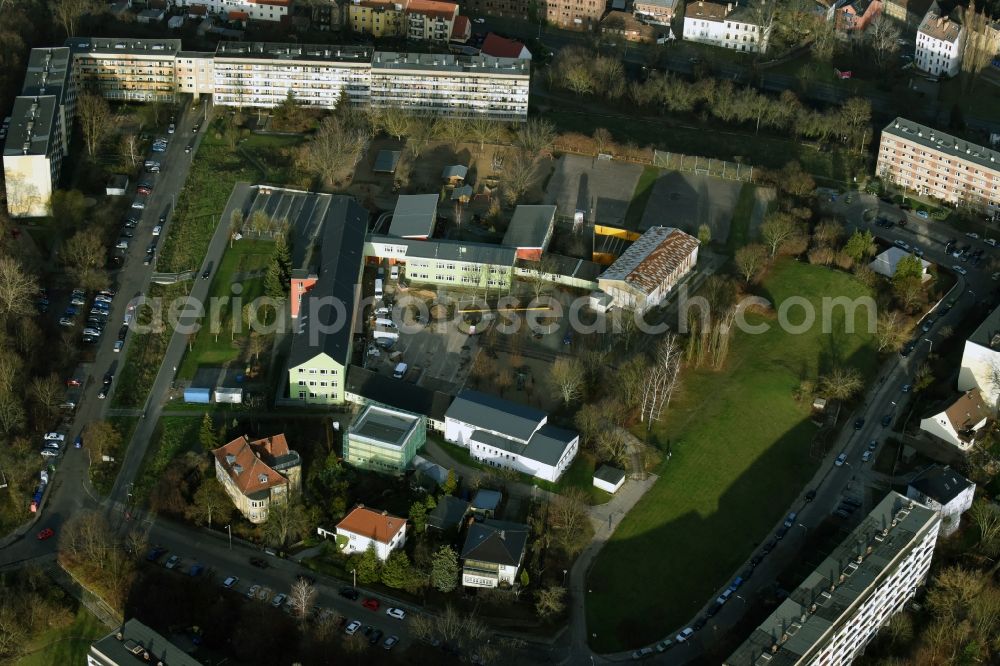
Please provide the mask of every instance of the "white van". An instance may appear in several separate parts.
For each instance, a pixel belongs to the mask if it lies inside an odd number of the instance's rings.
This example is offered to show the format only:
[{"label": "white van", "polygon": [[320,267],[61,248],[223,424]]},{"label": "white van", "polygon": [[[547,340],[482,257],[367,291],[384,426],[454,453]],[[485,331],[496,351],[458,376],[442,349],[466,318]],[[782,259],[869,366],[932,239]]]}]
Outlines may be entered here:
[{"label": "white van", "polygon": [[397,379],[402,379],[405,375],[408,368],[408,364],[404,362],[401,362],[397,364],[393,373],[393,377]]},{"label": "white van", "polygon": [[381,317],[377,317],[375,322],[376,326],[381,326],[392,329],[396,328],[396,324],[390,319]]},{"label": "white van", "polygon": [[382,317],[390,315],[391,311],[389,307],[381,306],[375,309],[375,315],[378,317]]},{"label": "white van", "polygon": [[383,279],[375,279],[375,298],[382,298],[383,294]]},{"label": "white van", "polygon": [[392,280],[398,280],[399,276],[399,265],[393,265],[390,272],[390,276]]}]

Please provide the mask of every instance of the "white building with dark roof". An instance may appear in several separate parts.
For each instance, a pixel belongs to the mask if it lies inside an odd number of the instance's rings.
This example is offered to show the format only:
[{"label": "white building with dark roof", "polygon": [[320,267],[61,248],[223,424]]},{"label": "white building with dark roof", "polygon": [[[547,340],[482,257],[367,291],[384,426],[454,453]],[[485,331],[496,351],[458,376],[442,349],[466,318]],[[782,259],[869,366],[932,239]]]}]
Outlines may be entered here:
[{"label": "white building with dark roof", "polygon": [[984,402],[988,405],[995,407],[998,399],[998,388],[993,380],[994,376],[1000,375],[1000,306],[989,314],[986,318],[966,340],[957,385],[957,389],[963,393],[978,388]]},{"label": "white building with dark roof", "polygon": [[913,598],[918,588],[926,582],[941,522],[937,511],[891,491],[852,532],[777,608],[722,664],[726,666],[800,666],[826,664],[849,664],[861,655],[880,629]]},{"label": "white building with dark roof", "polygon": [[[900,260],[906,257],[914,255],[898,247],[892,246],[875,257],[875,259],[868,266],[876,273],[891,278],[895,275]],[[922,279],[928,279],[927,268],[931,265],[927,260],[919,259],[923,269]]]},{"label": "white building with dark roof", "polygon": [[941,519],[940,537],[947,537],[959,528],[961,514],[971,508],[975,496],[976,484],[962,476],[948,466],[932,465],[917,476],[907,486],[907,496],[939,512]]},{"label": "white building with dark roof", "polygon": [[961,69],[962,55],[962,38],[964,34],[964,27],[949,18],[940,14],[940,10],[934,7],[925,16],[917,32],[914,63],[917,68],[936,76],[956,76]]},{"label": "white building with dark roof", "polygon": [[488,520],[473,522],[469,527],[460,556],[463,565],[462,574],[462,585],[468,587],[497,587],[501,584],[514,585],[517,580],[517,573],[523,563],[529,532],[527,525]]},{"label": "white building with dark roof", "polygon": [[538,261],[548,246],[553,234],[557,207],[553,205],[518,205],[509,223],[501,244],[516,249],[516,258],[532,261]]},{"label": "white building with dark roof", "polygon": [[758,23],[748,0],[733,2],[716,2],[701,0],[692,0],[686,3],[682,37],[684,40],[717,46],[741,52],[752,53],[766,53],[769,37]]},{"label": "white building with dark roof", "polygon": [[471,456],[478,461],[497,467],[511,469],[553,482],[557,481],[574,459],[578,451],[579,439],[578,433],[547,425],[547,416],[544,412],[476,391],[462,390],[445,414],[445,439],[468,449]]},{"label": "white building with dark roof", "polygon": [[680,280],[694,268],[697,262],[699,243],[697,239],[676,228],[659,226],[651,228],[645,232],[609,267],[598,278],[599,289],[611,297],[611,305],[624,309],[643,312],[658,305],[666,299]]},{"label": "white building with dark roof", "polygon": [[921,420],[920,429],[964,451],[970,450],[978,433],[985,425],[992,413],[984,403],[979,389],[971,389],[941,411]]}]

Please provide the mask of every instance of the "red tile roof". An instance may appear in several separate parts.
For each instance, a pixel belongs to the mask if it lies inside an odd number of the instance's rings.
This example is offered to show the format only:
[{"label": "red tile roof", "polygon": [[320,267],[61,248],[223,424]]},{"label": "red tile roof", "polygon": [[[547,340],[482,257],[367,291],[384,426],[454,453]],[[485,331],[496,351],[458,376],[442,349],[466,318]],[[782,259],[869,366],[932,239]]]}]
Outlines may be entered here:
[{"label": "red tile roof", "polygon": [[189,15],[200,16],[206,15],[207,11],[207,6],[203,5],[190,5],[187,10]]},{"label": "red tile roof", "polygon": [[218,463],[227,473],[232,481],[245,496],[288,483],[287,479],[262,460],[262,455],[270,458],[289,454],[289,449],[283,433],[272,437],[251,441],[245,435],[230,442],[212,452]]},{"label": "red tile roof", "polygon": [[410,0],[406,5],[406,13],[413,13],[449,19],[456,15],[458,8],[457,4],[449,2],[442,2],[438,0]]},{"label": "red tile roof", "polygon": [[337,526],[338,530],[345,530],[385,544],[390,543],[397,533],[405,527],[406,520],[401,518],[390,515],[385,512],[379,512],[359,505],[350,512]]},{"label": "red tile roof", "polygon": [[468,17],[459,15],[454,18],[451,40],[465,41],[471,36],[471,23]]},{"label": "red tile roof", "polygon": [[249,19],[249,15],[247,12],[232,10],[234,11],[229,11],[228,16],[229,20],[245,20]]},{"label": "red tile roof", "polygon": [[493,33],[489,33],[485,39],[481,48],[481,53],[487,55],[495,57],[519,58],[525,45],[518,41],[501,37]]}]

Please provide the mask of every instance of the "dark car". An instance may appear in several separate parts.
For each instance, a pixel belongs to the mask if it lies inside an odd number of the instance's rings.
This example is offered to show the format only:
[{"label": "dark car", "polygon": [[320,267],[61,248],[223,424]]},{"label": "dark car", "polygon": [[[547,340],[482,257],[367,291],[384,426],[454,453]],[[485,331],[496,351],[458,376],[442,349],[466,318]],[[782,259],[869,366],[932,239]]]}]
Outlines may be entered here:
[{"label": "dark car", "polygon": [[854,423],[854,428],[855,430],[859,430],[864,426],[865,420],[864,418],[858,418]]},{"label": "dark car", "polygon": [[810,502],[814,500],[818,492],[814,489],[809,490],[805,496],[805,498],[806,502]]},{"label": "dark car", "polygon": [[359,598],[360,594],[357,589],[350,587],[342,587],[339,591],[340,596],[344,597],[353,601],[355,601]]},{"label": "dark car", "polygon": [[125,340],[129,329],[128,325],[123,325],[120,329],[118,335],[118,340]]},{"label": "dark car", "polygon": [[888,414],[884,415],[881,421],[883,427],[886,427],[890,425],[892,421],[892,416]]},{"label": "dark car", "polygon": [[369,645],[376,645],[380,642],[382,637],[384,634],[383,630],[375,629],[371,634],[369,638]]},{"label": "dark car", "polygon": [[261,569],[265,569],[269,566],[267,562],[259,557],[254,557],[249,559],[250,564],[256,567]]},{"label": "dark car", "polygon": [[696,631],[702,630],[707,623],[707,618],[701,616],[691,627]]},{"label": "dark car", "polygon": [[146,557],[146,561],[155,562],[168,551],[164,548],[159,546],[154,546],[149,552]]},{"label": "dark car", "polygon": [[772,539],[764,544],[762,548],[762,552],[766,554],[772,551],[776,545],[776,541]]},{"label": "dark car", "polygon": [[759,555],[755,555],[750,561],[750,565],[751,567],[755,567],[759,565],[763,560],[763,557]]},{"label": "dark car", "polygon": [[202,274],[202,279],[208,279],[212,273],[213,263],[211,262],[210,261],[206,268]]},{"label": "dark car", "polygon": [[778,530],[776,534],[776,538],[780,540],[784,538],[789,531],[789,527],[782,525]]},{"label": "dark car", "polygon": [[897,223],[899,227],[905,227],[907,223],[907,222],[906,218],[900,218]]}]

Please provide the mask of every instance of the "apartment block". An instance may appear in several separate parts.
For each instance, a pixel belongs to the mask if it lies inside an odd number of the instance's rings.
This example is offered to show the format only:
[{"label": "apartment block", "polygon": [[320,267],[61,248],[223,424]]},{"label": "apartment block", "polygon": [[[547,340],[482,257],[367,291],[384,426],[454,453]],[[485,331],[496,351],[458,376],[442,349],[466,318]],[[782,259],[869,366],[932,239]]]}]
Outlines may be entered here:
[{"label": "apartment block", "polygon": [[633,13],[636,18],[642,19],[649,23],[669,26],[673,20],[677,6],[677,0],[636,0],[633,5]]},{"label": "apartment block", "polygon": [[467,0],[462,6],[467,15],[504,17],[515,18],[521,20],[537,22],[541,13],[541,19],[545,19],[545,13],[543,8],[529,0]]},{"label": "apartment block", "polygon": [[135,619],[129,619],[116,630],[93,643],[87,655],[86,666],[134,666],[138,664],[181,666],[202,666],[200,662],[189,656],[184,650],[170,642],[167,638]]},{"label": "apartment block", "polygon": [[530,61],[521,59],[435,54],[376,52],[372,63],[371,78],[371,108],[401,108],[418,115],[470,118],[484,117],[504,121],[524,121],[527,117],[530,69]]},{"label": "apartment block", "polygon": [[908,190],[952,204],[962,203],[989,213],[1000,211],[1000,152],[964,140],[915,122],[898,117],[883,129],[876,168],[876,175]]},{"label": "apartment block", "polygon": [[8,211],[12,217],[35,217],[48,215],[52,192],[56,189],[63,159],[69,152],[69,134],[75,110],[75,87],[70,72],[70,49],[61,47],[33,49],[30,53],[21,95],[15,98],[7,137],[3,147],[3,162]]},{"label": "apartment block", "polygon": [[351,28],[354,32],[371,35],[375,37],[401,37],[412,40],[447,43],[451,36],[458,13],[458,4],[436,0],[354,0],[348,9]]},{"label": "apartment block", "polygon": [[200,6],[205,7],[207,11],[227,19],[240,20],[275,21],[280,21],[288,15],[290,0],[175,0],[176,6],[189,7]]},{"label": "apartment block", "polygon": [[700,0],[693,0],[686,5],[682,39],[749,53],[766,53],[768,42],[768,37],[756,22],[752,9],[748,5],[737,3],[723,3]]},{"label": "apartment block", "polygon": [[941,16],[935,8],[926,14],[917,32],[914,63],[917,68],[936,76],[955,76],[960,72],[962,57],[962,40],[965,28],[946,16]]},{"label": "apartment block", "polygon": [[545,12],[545,18],[549,23],[564,29],[587,30],[595,29],[603,16],[607,3],[603,0],[547,0],[543,4]]},{"label": "apartment block", "polygon": [[416,283],[482,288],[488,290],[509,291],[516,253],[515,249],[495,245],[445,240],[427,240],[400,238],[372,234],[365,242],[365,256],[405,266],[407,279]]},{"label": "apartment block", "polygon": [[304,105],[331,108],[337,105],[342,95],[346,95],[353,106],[367,106],[369,101],[371,48],[363,46],[343,46],[273,43],[223,42],[219,43],[214,59],[214,103],[227,106],[272,107],[284,102],[290,90],[298,102]]},{"label": "apartment block", "polygon": [[938,512],[891,491],[861,523],[750,636],[723,664],[727,666],[790,666],[820,664],[848,664],[861,655],[882,626],[910,600],[927,577],[941,520]]},{"label": "apartment block", "polygon": [[215,91],[215,53],[209,52],[178,51],[176,59],[176,83],[178,93],[192,94],[194,101],[198,101],[201,95],[213,95]]},{"label": "apartment block", "polygon": [[95,91],[108,100],[128,102],[175,102],[177,90],[175,66],[177,54],[181,49],[181,41],[177,39],[90,38],[82,37],[72,37],[65,42],[72,52],[73,64],[72,68],[77,88]]}]

